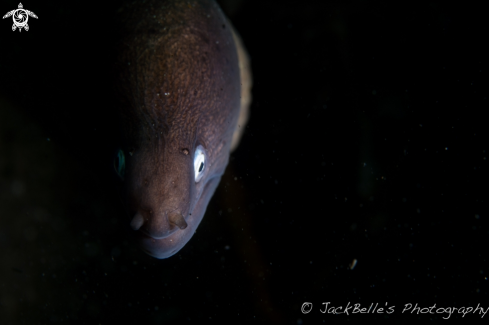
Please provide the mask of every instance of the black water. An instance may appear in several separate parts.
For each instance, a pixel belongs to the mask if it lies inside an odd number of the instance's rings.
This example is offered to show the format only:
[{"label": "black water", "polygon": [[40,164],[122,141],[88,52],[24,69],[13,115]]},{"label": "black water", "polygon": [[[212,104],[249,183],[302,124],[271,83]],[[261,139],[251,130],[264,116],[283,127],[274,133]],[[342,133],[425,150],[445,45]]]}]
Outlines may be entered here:
[{"label": "black water", "polygon": [[[488,318],[476,313],[448,315],[445,308],[489,307],[488,282],[487,135],[487,26],[482,7],[438,1],[421,4],[362,1],[245,1],[221,3],[241,35],[251,56],[254,78],[252,116],[239,149],[234,153],[226,173],[195,236],[179,254],[167,260],[156,260],[141,253],[128,239],[131,231],[114,186],[111,165],[116,134],[110,79],[113,46],[112,20],[116,3],[50,1],[22,3],[40,19],[29,18],[30,31],[11,32],[11,18],[0,21],[0,324],[108,324],[131,321],[152,324],[204,323],[228,320],[238,324],[262,323],[295,324],[435,321],[441,323],[447,317],[473,322]],[[326,301],[331,306],[391,307],[394,312],[355,314],[322,314]],[[402,312],[407,303],[426,309],[436,304],[433,314]],[[17,7],[17,2],[0,3],[1,15]],[[304,302],[311,302],[314,308],[307,315],[300,312]]]}]

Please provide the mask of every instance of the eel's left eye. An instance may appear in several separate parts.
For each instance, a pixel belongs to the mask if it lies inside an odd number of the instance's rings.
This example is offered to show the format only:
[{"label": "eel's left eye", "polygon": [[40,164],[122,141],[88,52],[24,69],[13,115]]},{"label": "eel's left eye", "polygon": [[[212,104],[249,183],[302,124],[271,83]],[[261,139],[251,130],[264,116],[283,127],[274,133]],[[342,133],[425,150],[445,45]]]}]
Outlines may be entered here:
[{"label": "eel's left eye", "polygon": [[122,180],[123,178],[124,180],[125,164],[125,156],[123,150],[120,149],[117,153],[115,158],[114,161],[114,167],[116,172]]},{"label": "eel's left eye", "polygon": [[194,156],[194,166],[195,182],[199,182],[203,176],[206,166],[206,156],[205,149],[200,145],[196,148]]}]

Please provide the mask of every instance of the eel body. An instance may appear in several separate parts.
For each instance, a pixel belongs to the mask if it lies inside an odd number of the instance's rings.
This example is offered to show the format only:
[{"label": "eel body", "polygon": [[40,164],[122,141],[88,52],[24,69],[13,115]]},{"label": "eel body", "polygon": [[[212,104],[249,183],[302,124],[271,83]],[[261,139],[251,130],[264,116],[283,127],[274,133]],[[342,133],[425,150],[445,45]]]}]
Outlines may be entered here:
[{"label": "eel body", "polygon": [[116,74],[116,86],[121,116],[122,141],[115,160],[115,168],[122,180],[124,201],[130,217],[130,226],[135,230],[139,245],[148,254],[157,258],[167,258],[178,252],[191,238],[203,217],[207,206],[217,187],[228,163],[230,152],[237,146],[248,117],[248,107],[250,102],[251,76],[247,55],[239,38],[217,4],[210,0],[174,0],[162,1],[148,0],[130,4],[119,9],[120,35],[117,49]]}]

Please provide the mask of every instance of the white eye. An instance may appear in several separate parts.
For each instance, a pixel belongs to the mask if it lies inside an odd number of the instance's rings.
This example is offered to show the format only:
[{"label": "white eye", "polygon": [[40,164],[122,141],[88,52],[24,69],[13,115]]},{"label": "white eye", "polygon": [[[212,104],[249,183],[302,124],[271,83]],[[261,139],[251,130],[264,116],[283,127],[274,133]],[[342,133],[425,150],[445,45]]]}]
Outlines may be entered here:
[{"label": "white eye", "polygon": [[202,178],[205,171],[206,165],[206,156],[205,149],[200,145],[196,148],[194,156],[194,164],[195,182],[199,182],[201,178]]}]

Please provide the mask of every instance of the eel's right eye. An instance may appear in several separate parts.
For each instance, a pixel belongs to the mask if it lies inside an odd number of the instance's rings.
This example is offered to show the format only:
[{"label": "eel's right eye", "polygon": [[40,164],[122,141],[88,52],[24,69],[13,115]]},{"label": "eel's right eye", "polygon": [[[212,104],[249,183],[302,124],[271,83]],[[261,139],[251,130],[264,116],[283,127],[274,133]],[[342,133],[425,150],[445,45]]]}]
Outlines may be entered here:
[{"label": "eel's right eye", "polygon": [[117,153],[115,158],[114,159],[114,166],[115,170],[118,175],[122,180],[124,179],[125,165],[125,156],[123,150],[120,149]]},{"label": "eel's right eye", "polygon": [[205,149],[200,144],[196,149],[194,155],[194,169],[195,181],[196,183],[200,181],[203,176],[205,171],[206,159],[206,154]]}]

